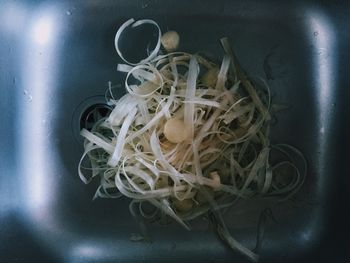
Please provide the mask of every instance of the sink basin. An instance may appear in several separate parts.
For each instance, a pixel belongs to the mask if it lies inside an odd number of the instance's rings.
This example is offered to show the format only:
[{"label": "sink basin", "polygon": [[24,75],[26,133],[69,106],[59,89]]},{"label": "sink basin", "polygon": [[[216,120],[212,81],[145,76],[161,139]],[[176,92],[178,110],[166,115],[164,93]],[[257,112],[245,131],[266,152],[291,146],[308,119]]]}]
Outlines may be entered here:
[{"label": "sink basin", "polygon": [[[128,210],[129,199],[108,200],[104,199],[92,201],[97,183],[86,186],[80,180],[77,173],[77,165],[83,150],[83,141],[79,134],[80,129],[89,125],[83,117],[93,121],[96,114],[106,114],[104,95],[109,82],[123,83],[125,75],[116,72],[116,65],[121,61],[114,49],[114,35],[119,26],[129,18],[150,18],[158,22],[163,31],[170,29],[178,31],[181,36],[180,49],[189,52],[204,51],[221,59],[223,52],[218,41],[221,36],[229,36],[243,68],[250,76],[265,78],[272,89],[274,102],[287,105],[288,109],[278,114],[271,130],[271,141],[291,144],[303,151],[308,163],[307,179],[301,190],[293,199],[275,206],[272,210],[273,216],[266,219],[264,238],[259,252],[261,262],[349,262],[350,257],[345,248],[349,232],[348,197],[346,193],[350,183],[348,166],[349,126],[346,120],[350,119],[350,93],[347,72],[350,67],[350,33],[346,29],[349,24],[350,4],[343,1],[294,1],[290,4],[273,1],[168,1],[148,0],[126,1],[8,1],[4,0],[0,10],[0,118],[2,123],[0,133],[0,262],[9,262],[246,262],[246,259],[234,253],[218,239],[209,223],[204,219],[194,221],[190,232],[173,222],[167,225],[148,224],[154,242],[148,243],[130,241],[130,236],[140,230]],[[264,206],[247,202],[231,209],[224,217],[234,237],[253,250],[255,245],[258,219]],[[128,49],[145,50],[139,43],[134,43]],[[118,91],[120,97],[125,91],[121,87]]]}]

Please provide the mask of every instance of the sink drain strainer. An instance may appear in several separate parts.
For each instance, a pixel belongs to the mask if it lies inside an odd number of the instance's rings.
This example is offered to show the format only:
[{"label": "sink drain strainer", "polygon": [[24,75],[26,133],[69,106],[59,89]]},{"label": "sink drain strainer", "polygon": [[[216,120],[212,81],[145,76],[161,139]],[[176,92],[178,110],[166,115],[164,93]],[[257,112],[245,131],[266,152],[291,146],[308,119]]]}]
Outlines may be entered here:
[{"label": "sink drain strainer", "polygon": [[84,128],[88,130],[91,130],[95,123],[99,120],[107,116],[108,116],[111,111],[111,109],[108,105],[98,103],[100,104],[96,104],[92,105],[85,110],[82,114],[80,120],[80,129]]},{"label": "sink drain strainer", "polygon": [[75,139],[79,144],[83,144],[83,139],[80,135],[80,131],[84,128],[90,131],[96,122],[102,118],[107,117],[110,113],[112,109],[105,102],[105,96],[93,96],[86,99],[80,103],[74,111],[71,121],[72,134]]}]

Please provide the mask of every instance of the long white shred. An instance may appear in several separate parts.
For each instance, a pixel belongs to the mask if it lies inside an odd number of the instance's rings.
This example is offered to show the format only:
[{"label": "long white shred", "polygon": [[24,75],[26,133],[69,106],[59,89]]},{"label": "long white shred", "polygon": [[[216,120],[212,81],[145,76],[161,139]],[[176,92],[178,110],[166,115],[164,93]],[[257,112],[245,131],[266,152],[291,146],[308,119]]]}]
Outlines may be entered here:
[{"label": "long white shred", "polygon": [[[195,96],[196,87],[196,83],[199,72],[199,67],[196,58],[193,56],[190,61],[188,74],[187,81],[187,85],[185,97],[185,101],[192,101]],[[194,111],[195,105],[192,103],[186,103],[184,109],[184,121],[185,125],[188,129],[189,137],[188,139],[192,139],[194,136]]]},{"label": "long white shred", "polygon": [[128,130],[133,121],[137,111],[135,107],[127,116],[124,121],[122,125],[118,136],[116,141],[116,145],[113,153],[109,161],[108,160],[108,165],[112,166],[113,167],[117,166],[117,165],[119,161],[122,156],[122,152],[124,147],[125,142],[125,138],[128,132]]},{"label": "long white shred", "polygon": [[241,190],[241,192],[245,192],[244,191],[248,186],[256,177],[259,169],[263,168],[261,167],[266,167],[267,157],[268,157],[269,149],[266,148],[262,150],[257,158],[255,163],[254,164],[254,165],[250,171],[246,180]]},{"label": "long white shred", "polygon": [[254,105],[249,104],[241,107],[236,107],[240,109],[238,109],[235,111],[231,111],[228,113],[226,113],[220,117],[220,118],[224,119],[224,123],[227,124],[231,123],[232,121],[245,114],[246,113],[250,112]]},{"label": "long white shred", "polygon": [[174,80],[172,85],[175,89],[176,88],[178,83],[179,77],[179,76],[178,72],[177,67],[173,60],[171,60],[170,64]]},{"label": "long white shred", "polygon": [[174,188],[170,187],[153,190],[146,191],[145,190],[143,194],[138,191],[137,192],[135,188],[131,188],[131,187],[128,180],[122,180],[122,174],[118,171],[115,177],[115,184],[119,191],[124,195],[130,198],[141,200],[151,200],[157,198],[163,198],[171,196],[174,190],[177,191],[181,191],[186,190],[187,186],[182,185]]},{"label": "long white shred", "polygon": [[165,158],[161,150],[161,148],[157,137],[155,132],[154,130],[151,136],[150,141],[150,142],[153,153],[157,159],[165,169],[169,171],[171,177],[175,183],[175,184],[179,184],[180,181],[178,180],[183,179],[183,175],[180,173],[170,164],[168,162]]},{"label": "long white shred", "polygon": [[[137,79],[141,81],[144,79],[150,81],[155,81],[156,79],[156,78],[155,74],[152,73],[143,69],[139,68],[133,69],[135,68],[131,66],[126,64],[118,64],[117,69],[120,72],[128,73],[131,71],[132,71],[132,75]],[[147,67],[146,69],[148,69]]]},{"label": "long white shred", "polygon": [[220,90],[224,90],[224,86],[227,79],[227,74],[229,69],[230,63],[230,59],[228,55],[225,55],[223,60],[222,63],[218,76],[217,82],[215,88],[216,89]]},{"label": "long white shred", "polygon": [[269,167],[266,171],[265,181],[264,182],[263,187],[261,191],[261,193],[266,194],[270,188],[271,186],[273,174],[273,170],[270,168]]},{"label": "long white shred", "polygon": [[82,129],[80,133],[80,135],[84,137],[86,139],[104,149],[106,152],[111,153],[113,152],[113,147],[112,145],[101,138],[97,136],[85,129]]},{"label": "long white shred", "polygon": [[133,67],[129,65],[125,64],[118,64],[117,67],[117,71],[127,73],[133,69]]},{"label": "long white shred", "polygon": [[158,178],[159,178],[160,173],[159,169],[158,169],[153,165],[149,163],[144,159],[140,157],[136,157],[136,160],[142,164],[147,168]]},{"label": "long white shred", "polygon": [[165,200],[162,200],[162,202],[160,202],[156,200],[150,200],[151,203],[155,206],[161,209],[168,215],[173,218],[179,223],[183,226],[184,226],[185,229],[190,230],[189,226],[179,217]]},{"label": "long white shred", "polygon": [[[106,95],[107,103],[112,109],[108,116],[100,119],[89,130],[85,128],[81,130],[81,135],[85,138],[84,151],[79,162],[78,173],[81,180],[86,184],[99,178],[100,182],[93,198],[117,198],[124,196],[132,199],[130,210],[134,216],[150,220],[171,218],[189,230],[189,221],[204,215],[214,216],[219,236],[234,250],[244,255],[253,262],[258,261],[258,255],[232,237],[222,219],[221,211],[234,205],[241,199],[265,197],[280,202],[296,194],[304,182],[307,171],[307,163],[301,151],[294,147],[284,144],[271,145],[269,137],[272,104],[270,91],[267,83],[262,79],[262,87],[254,85],[240,67],[236,57],[226,38],[221,39],[225,54],[220,65],[199,54],[180,52],[160,54],[160,45],[161,31],[157,23],[148,19],[140,20],[128,19],[118,30],[115,37],[115,47],[120,57],[126,64],[118,64],[117,71],[126,73],[124,84],[126,94],[118,99],[112,93],[117,86],[110,83]],[[158,29],[158,41],[147,57],[136,63],[132,63],[124,58],[119,47],[119,41],[126,28],[150,23]],[[207,79],[214,85],[206,85],[204,80],[214,67],[214,75]],[[289,175],[286,183],[280,178],[286,171]],[[147,211],[145,202],[155,207],[151,212]],[[143,234],[145,226],[140,223]]]},{"label": "long white shred", "polygon": [[138,108],[139,111],[143,119],[143,123],[148,123],[150,121],[150,117],[147,106],[147,102],[141,99],[139,99],[137,104]]},{"label": "long white shred", "polygon": [[[132,65],[136,65],[148,62],[149,61],[156,57],[159,51],[161,42],[160,41],[161,36],[161,32],[160,28],[156,22],[152,20],[148,19],[140,20],[136,21],[132,18],[128,20],[118,29],[118,30],[115,36],[115,42],[114,40],[116,50],[121,59],[128,64]],[[133,63],[124,58],[124,57],[119,47],[119,40],[124,30],[131,25],[132,27],[136,27],[144,24],[149,24],[153,25],[157,28],[158,32],[158,38],[157,43],[155,47],[149,55],[149,56],[137,63]]]},{"label": "long white shred", "polygon": [[[85,150],[79,162],[78,169],[78,174],[81,180],[86,184],[87,184],[92,180],[94,176],[91,176],[89,179],[82,171],[82,163],[85,158],[88,154],[88,153],[92,151],[100,148],[100,146],[96,145],[92,145],[94,144],[90,143],[85,146]],[[94,174],[92,175],[96,175],[98,174]]]},{"label": "long white shred", "polygon": [[194,105],[196,104],[208,106],[217,108],[221,108],[222,106],[219,102],[203,99],[198,99],[194,98],[194,100],[190,101],[185,100],[185,101],[182,102],[186,104],[194,104]]},{"label": "long white shred", "polygon": [[231,248],[246,256],[247,258],[253,262],[257,262],[259,258],[259,256],[247,248],[242,245],[230,235],[228,231],[219,226],[219,233],[228,244]]},{"label": "long white shred", "polygon": [[121,125],[121,124],[126,116],[135,108],[138,102],[138,100],[128,94],[125,94],[119,101],[110,114],[107,120],[108,123],[114,126],[116,126]]},{"label": "long white shred", "polygon": [[[138,65],[134,67],[127,73],[127,75],[125,81],[125,87],[129,94],[135,96],[145,98],[150,96],[156,92],[163,84],[163,79],[162,77],[156,69],[156,68],[148,66],[149,65]],[[156,88],[154,88],[150,90],[144,90],[144,87],[139,86],[135,85],[129,85],[128,80],[131,75],[135,75],[138,77],[142,77],[147,80],[154,82],[158,79],[160,83],[159,84],[153,83],[155,87]],[[145,71],[145,69],[150,70],[152,73]],[[138,80],[142,81],[141,79]]]},{"label": "long white shred", "polygon": [[198,147],[198,141],[194,142],[192,146],[193,154],[193,160],[195,168],[195,170],[197,178],[197,182],[201,185],[203,184],[203,177],[201,165],[199,156]]}]

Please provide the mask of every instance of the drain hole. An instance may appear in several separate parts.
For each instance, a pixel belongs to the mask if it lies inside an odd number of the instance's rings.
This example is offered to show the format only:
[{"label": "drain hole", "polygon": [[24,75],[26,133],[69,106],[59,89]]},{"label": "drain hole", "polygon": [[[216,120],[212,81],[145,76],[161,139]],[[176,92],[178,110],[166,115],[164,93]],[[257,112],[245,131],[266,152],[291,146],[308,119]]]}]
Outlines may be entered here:
[{"label": "drain hole", "polygon": [[96,104],[92,105],[85,110],[81,116],[80,121],[80,129],[84,128],[90,131],[96,122],[103,118],[107,117],[110,113],[112,108],[105,104]]}]

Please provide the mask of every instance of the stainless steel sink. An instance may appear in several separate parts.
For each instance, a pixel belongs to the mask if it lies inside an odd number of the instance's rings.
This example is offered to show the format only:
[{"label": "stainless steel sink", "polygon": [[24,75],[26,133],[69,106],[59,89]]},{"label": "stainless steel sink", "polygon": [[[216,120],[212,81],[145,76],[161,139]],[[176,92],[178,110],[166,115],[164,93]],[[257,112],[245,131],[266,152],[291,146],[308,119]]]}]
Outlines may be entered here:
[{"label": "stainless steel sink", "polygon": [[[205,51],[219,58],[223,55],[218,40],[222,36],[229,36],[243,68],[251,77],[264,77],[272,88],[274,102],[290,106],[288,110],[278,114],[271,135],[272,142],[285,142],[300,148],[305,155],[309,166],[307,178],[303,188],[293,200],[282,203],[272,209],[273,219],[267,219],[264,237],[260,252],[262,262],[350,262],[350,257],[347,251],[349,220],[349,157],[350,83],[347,75],[350,68],[350,34],[347,28],[350,22],[350,4],[344,1],[295,1],[291,3],[272,1],[167,1],[151,0],[125,1],[4,1],[0,5],[0,262],[245,262],[245,259],[234,253],[218,240],[212,228],[206,220],[192,221],[192,231],[188,232],[173,222],[165,226],[154,223],[149,225],[153,243],[136,243],[130,241],[131,233],[138,233],[138,226],[129,213],[127,199],[91,201],[96,185],[84,186],[77,174],[77,164],[84,148],[78,131],[87,124],[80,119],[91,110],[105,115],[104,96],[108,81],[122,84],[124,76],[116,71],[116,65],[121,62],[114,48],[114,35],[118,27],[130,17],[155,19],[164,30],[173,29],[180,33],[182,51]],[[254,248],[259,215],[264,206],[247,202],[231,209],[225,217],[232,234],[246,246]],[[134,43],[129,50],[145,50],[139,43]],[[125,92],[121,87],[120,96]]]}]

